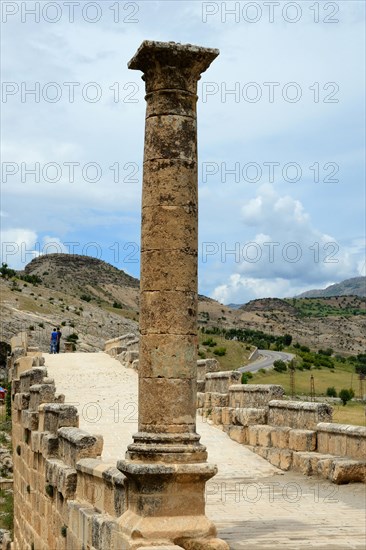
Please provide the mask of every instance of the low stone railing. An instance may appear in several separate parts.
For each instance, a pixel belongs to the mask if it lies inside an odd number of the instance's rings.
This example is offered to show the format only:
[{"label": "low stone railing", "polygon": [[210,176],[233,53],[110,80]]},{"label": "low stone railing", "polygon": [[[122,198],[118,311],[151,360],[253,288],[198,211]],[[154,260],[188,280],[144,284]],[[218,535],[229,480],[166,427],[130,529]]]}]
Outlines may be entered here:
[{"label": "low stone railing", "polygon": [[208,393],[216,392],[217,393],[223,393],[227,394],[229,391],[229,387],[238,382],[241,378],[241,374],[237,371],[221,371],[219,372],[207,373],[205,379],[205,392]]},{"label": "low stone railing", "polygon": [[[64,396],[57,394],[53,379],[49,378],[45,366],[35,366],[34,362],[43,364],[38,353],[28,358],[27,350],[23,348],[23,352],[12,356],[9,366],[13,375],[12,386],[12,432],[14,455],[14,548],[92,548],[96,550],[119,549],[124,547],[118,519],[126,509],[124,477],[113,464],[105,464],[101,459],[103,436],[93,435],[79,429],[78,411],[74,406],[64,404]],[[23,372],[25,365],[32,367]],[[8,545],[9,541],[5,537],[4,544]]]},{"label": "low stone railing", "polygon": [[279,385],[243,384],[238,384],[229,386],[229,406],[237,408],[254,407],[260,407],[267,406],[269,402],[275,399],[280,399],[284,396],[284,391],[283,387]]},{"label": "low stone railing", "polygon": [[322,422],[317,425],[318,452],[351,457],[355,459],[365,459],[366,455],[366,427]]},{"label": "low stone railing", "polygon": [[245,445],[275,466],[286,471],[292,469],[307,475],[319,475],[328,479],[335,483],[346,483],[352,481],[366,481],[366,428],[332,424],[332,407],[324,403],[289,401],[281,399],[285,392],[281,386],[271,385],[230,384],[230,380],[237,379],[239,373],[233,372],[206,374],[206,392],[197,394],[197,404],[198,412],[209,419],[212,423],[227,433],[233,440]]},{"label": "low stone railing", "polygon": [[307,429],[314,429],[319,422],[328,422],[332,420],[332,407],[324,403],[306,402],[288,401],[274,400],[269,402],[268,420],[268,424],[275,426],[288,426],[292,428]]}]

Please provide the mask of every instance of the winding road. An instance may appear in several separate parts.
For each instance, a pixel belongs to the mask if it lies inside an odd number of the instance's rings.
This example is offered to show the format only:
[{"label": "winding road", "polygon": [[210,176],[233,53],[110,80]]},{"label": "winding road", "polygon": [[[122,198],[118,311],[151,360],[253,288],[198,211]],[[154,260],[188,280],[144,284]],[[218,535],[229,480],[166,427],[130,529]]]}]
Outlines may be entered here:
[{"label": "winding road", "polygon": [[266,350],[260,350],[259,348],[258,352],[261,358],[255,360],[254,362],[244,366],[237,369],[240,372],[256,372],[260,369],[265,368],[263,369],[273,368],[273,362],[280,359],[287,362],[291,360],[295,355],[290,353],[284,352],[278,352]]}]

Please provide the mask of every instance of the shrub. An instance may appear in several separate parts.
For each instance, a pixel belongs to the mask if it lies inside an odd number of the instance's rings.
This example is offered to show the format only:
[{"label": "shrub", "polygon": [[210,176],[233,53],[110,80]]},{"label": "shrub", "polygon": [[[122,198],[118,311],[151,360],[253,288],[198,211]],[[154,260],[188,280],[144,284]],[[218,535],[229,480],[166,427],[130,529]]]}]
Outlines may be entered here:
[{"label": "shrub", "polygon": [[217,344],[211,337],[207,339],[202,342],[202,345],[210,347],[213,347],[217,345]]},{"label": "shrub", "polygon": [[248,377],[247,375],[248,373],[243,372],[241,378],[241,384],[247,384],[248,382]]},{"label": "shrub", "polygon": [[347,389],[343,389],[345,388],[341,389],[339,393],[339,397],[342,401],[344,407],[346,405],[348,401],[350,401],[352,397],[350,391]]},{"label": "shrub", "polygon": [[275,362],[274,360],[273,366],[274,370],[278,372],[284,372],[287,370],[287,366],[285,362],[282,360],[276,360]]},{"label": "shrub", "polygon": [[328,387],[326,391],[326,395],[329,397],[337,397],[337,392],[334,386],[332,387]]},{"label": "shrub", "polygon": [[218,347],[213,350],[214,355],[219,356],[224,356],[226,353],[226,348],[224,347]]},{"label": "shrub", "polygon": [[68,336],[67,335],[66,341],[70,342],[74,342],[75,343],[79,338],[77,334],[75,333],[73,333]]},{"label": "shrub", "polygon": [[206,355],[204,351],[200,350],[199,352],[198,350],[198,355],[201,359],[205,359],[206,357]]},{"label": "shrub", "polygon": [[260,368],[258,371],[259,373],[264,374],[265,374],[266,370],[264,368]]},{"label": "shrub", "polygon": [[41,322],[39,324],[38,322],[38,326],[41,328],[44,328],[44,324],[45,323]]},{"label": "shrub", "polygon": [[118,302],[114,301],[116,302],[113,302],[113,308],[120,309],[122,309],[122,305]]},{"label": "shrub", "polygon": [[89,302],[91,301],[91,297],[90,295],[82,294],[80,297],[80,299],[84,301]]}]

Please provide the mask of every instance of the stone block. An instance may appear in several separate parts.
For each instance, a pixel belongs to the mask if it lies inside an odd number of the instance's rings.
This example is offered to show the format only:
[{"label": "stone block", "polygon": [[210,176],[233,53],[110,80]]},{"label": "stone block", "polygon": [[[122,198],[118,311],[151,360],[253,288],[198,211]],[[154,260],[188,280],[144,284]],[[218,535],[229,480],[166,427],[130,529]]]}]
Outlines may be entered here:
[{"label": "stone block", "polygon": [[280,449],[287,449],[289,446],[289,436],[291,429],[292,428],[286,427],[276,427],[271,430],[271,445]]},{"label": "stone block", "polygon": [[229,407],[222,407],[222,424],[225,426],[232,425],[233,423],[233,419],[234,409]]},{"label": "stone block", "polygon": [[41,384],[44,378],[47,377],[47,369],[43,367],[35,367],[20,374],[20,386],[19,391],[21,392],[28,393],[31,385],[37,384]]},{"label": "stone block", "polygon": [[341,459],[335,458],[332,463],[328,477],[333,483],[340,484],[344,484],[352,482],[366,482],[366,461],[360,461],[348,459]]},{"label": "stone block", "polygon": [[272,427],[264,425],[258,425],[256,426],[257,430],[257,439],[258,443],[256,443],[260,446],[266,447],[270,447],[271,445],[271,439]]},{"label": "stone block", "polygon": [[196,377],[196,356],[197,336],[188,334],[146,334],[141,338],[140,351],[140,375],[143,377],[161,377],[174,379],[183,378],[192,378]]},{"label": "stone block", "polygon": [[248,436],[249,444],[253,446],[267,447],[271,447],[271,435],[272,427],[264,425],[249,425],[248,428]]},{"label": "stone block", "polygon": [[276,399],[281,399],[284,394],[284,390],[282,386],[278,385],[254,384],[238,384],[233,382],[234,385],[231,386],[229,392],[230,406],[237,408],[261,408],[266,407],[271,400]]},{"label": "stone block", "polygon": [[332,462],[333,458],[329,455],[325,455],[315,452],[308,452],[294,451],[292,457],[292,469],[301,473],[308,476],[312,475],[316,475],[320,473],[319,468],[319,464],[323,461],[322,468],[324,469],[329,466],[329,462],[323,462],[324,461],[328,461]]},{"label": "stone block", "polygon": [[[167,249],[163,250],[146,250],[141,252],[141,271],[145,274],[141,281],[141,291],[161,290],[174,291],[192,291],[197,285],[197,254],[196,250],[177,249],[175,250]],[[174,269],[171,268],[174,264]]]},{"label": "stone block", "polygon": [[30,410],[38,412],[38,408],[40,404],[53,402],[55,394],[55,388],[54,384],[37,384],[30,386],[29,390],[30,394],[30,398],[29,407]]},{"label": "stone block", "polygon": [[206,392],[227,393],[229,392],[229,388],[239,380],[241,375],[238,371],[224,371],[220,372],[215,372],[207,373],[205,377],[206,385]]},{"label": "stone block", "polygon": [[212,419],[213,424],[217,425],[221,425],[222,423],[222,408],[220,407],[214,407],[212,408],[211,417],[211,421]]},{"label": "stone block", "polygon": [[311,430],[315,429],[318,423],[324,421],[331,420],[332,414],[332,407],[324,403],[307,402],[287,401],[273,400],[269,402],[268,423],[273,426],[286,426],[297,429],[306,429]]},{"label": "stone block", "polygon": [[23,428],[25,428],[31,430],[37,430],[38,428],[38,412],[26,410],[22,410],[21,413],[21,421]]},{"label": "stone block", "polygon": [[139,416],[141,424],[140,428],[143,432],[142,424],[155,427],[164,426],[168,424],[177,425],[182,425],[187,423],[191,424],[195,422],[196,412],[196,381],[188,379],[145,378],[139,377]]},{"label": "stone block", "polygon": [[79,421],[78,412],[76,407],[71,405],[57,404],[53,403],[41,406],[40,415],[43,415],[43,430],[40,423],[40,430],[49,432],[55,434],[57,434],[58,429],[62,427],[78,427]]},{"label": "stone block", "polygon": [[295,451],[315,451],[317,447],[317,434],[315,431],[311,430],[291,429],[289,435],[289,449]]},{"label": "stone block", "polygon": [[68,465],[74,467],[80,458],[97,458],[101,453],[101,447],[102,437],[100,436],[91,435],[84,431],[73,427],[63,427],[58,430],[59,442],[59,458]]},{"label": "stone block", "polygon": [[234,423],[240,425],[245,426],[262,424],[266,424],[267,414],[266,409],[246,408],[239,408],[235,409],[234,416]]},{"label": "stone block", "polygon": [[227,394],[217,393],[211,393],[211,404],[212,408],[217,407],[228,407],[229,405],[229,398]]},{"label": "stone block", "polygon": [[229,428],[228,434],[230,438],[237,442],[242,444],[246,444],[248,441],[248,427],[231,425]]},{"label": "stone block", "polygon": [[363,460],[366,455],[366,428],[362,426],[354,426],[323,422],[317,425],[317,429],[318,451],[335,455],[351,457],[350,458]]},{"label": "stone block", "polygon": [[69,499],[74,498],[77,482],[77,473],[75,469],[67,465],[59,459],[47,459],[45,465],[45,471],[46,483],[56,488],[63,496],[65,498]]},{"label": "stone block", "polygon": [[[140,328],[141,334],[163,334],[170,333],[182,335],[196,335],[197,331],[196,322],[196,295],[194,292],[174,291],[150,291],[148,292],[142,292],[140,298],[140,311],[143,315],[140,314]],[[159,239],[161,238],[161,234],[159,230]]]},{"label": "stone block", "polygon": [[23,410],[28,409],[29,405],[30,395],[29,393],[19,393],[14,395],[14,398],[13,405],[16,410]]}]

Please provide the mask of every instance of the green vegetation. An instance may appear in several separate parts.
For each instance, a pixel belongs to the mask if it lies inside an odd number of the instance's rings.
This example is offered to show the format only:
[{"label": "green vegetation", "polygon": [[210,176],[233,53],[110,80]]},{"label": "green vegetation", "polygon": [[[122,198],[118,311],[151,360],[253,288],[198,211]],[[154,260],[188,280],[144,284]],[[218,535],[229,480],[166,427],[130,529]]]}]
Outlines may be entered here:
[{"label": "green vegetation", "polygon": [[[210,358],[215,358],[219,361],[221,370],[234,370],[246,364],[247,364],[250,353],[253,349],[250,345],[248,350],[243,342],[232,340],[226,340],[224,336],[216,335],[214,339],[214,347],[204,344],[208,339],[205,333],[199,332],[198,336],[199,342],[198,356],[203,359]],[[222,355],[215,354],[215,350],[225,348],[225,353]],[[218,353],[223,353],[223,350]]]},{"label": "green vegetation", "polygon": [[243,372],[241,378],[241,383],[243,384],[247,384],[249,380],[253,378],[253,373],[249,372]]},{"label": "green vegetation", "polygon": [[225,355],[226,355],[226,347],[216,347],[213,351],[214,355],[217,356],[221,357]]},{"label": "green vegetation", "polygon": [[344,407],[347,403],[347,402],[351,400],[352,396],[350,390],[344,388],[340,390],[339,395]]},{"label": "green vegetation", "polygon": [[293,298],[285,299],[286,302],[293,306],[301,317],[314,317],[341,316],[364,315],[366,314],[366,298],[355,296],[340,296],[338,297],[298,298]]},{"label": "green vegetation", "polygon": [[209,338],[205,340],[202,343],[202,345],[211,347],[215,347],[217,345],[216,341],[215,341],[211,338]]},{"label": "green vegetation", "polygon": [[273,362],[273,367],[276,372],[285,372],[287,369],[287,364],[282,360],[277,360]]},{"label": "green vegetation", "polygon": [[89,302],[91,301],[91,296],[86,294],[82,294],[80,297],[80,299],[84,301]]},{"label": "green vegetation", "polygon": [[4,279],[8,279],[16,276],[16,271],[8,267],[8,264],[4,263],[2,263],[0,270],[0,274]]},{"label": "green vegetation", "polygon": [[233,328],[227,329],[219,327],[212,327],[208,328],[202,327],[201,332],[207,335],[223,336],[225,340],[233,340],[250,344],[261,349],[268,349],[272,348],[280,352],[285,346],[289,346],[292,341],[292,337],[289,333],[282,336],[277,336],[263,332],[258,330]]},{"label": "green vegetation", "polygon": [[13,530],[13,495],[11,491],[4,490],[0,489],[0,528],[5,529],[11,531]]},{"label": "green vegetation", "polygon": [[331,397],[337,397],[337,392],[334,386],[330,386],[332,387],[328,387],[326,391],[326,396]]},{"label": "green vegetation", "polygon": [[122,309],[122,304],[118,302],[114,301],[113,304],[113,308],[120,309]]}]

